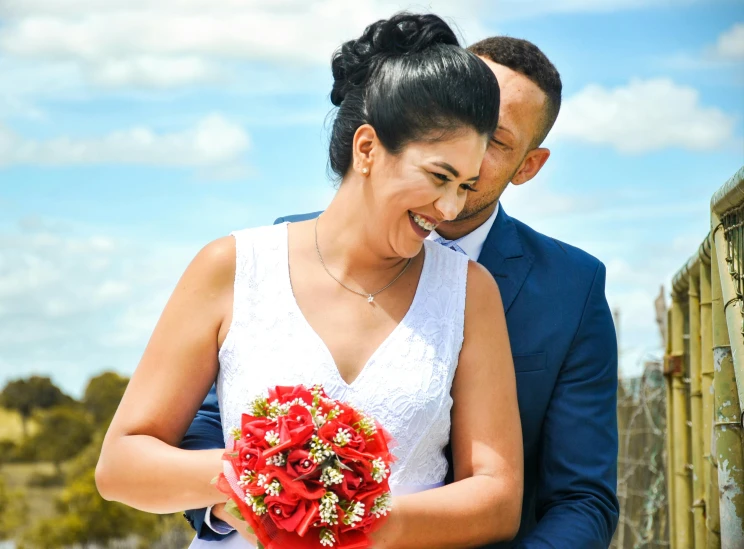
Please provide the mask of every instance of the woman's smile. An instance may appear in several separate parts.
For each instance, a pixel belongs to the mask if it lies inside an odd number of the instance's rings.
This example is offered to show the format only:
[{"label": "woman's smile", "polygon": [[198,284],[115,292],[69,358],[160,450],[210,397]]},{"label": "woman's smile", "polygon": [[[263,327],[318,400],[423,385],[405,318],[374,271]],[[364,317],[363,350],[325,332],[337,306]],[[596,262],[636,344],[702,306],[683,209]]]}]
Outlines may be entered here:
[{"label": "woman's smile", "polygon": [[415,233],[425,239],[437,226],[439,222],[425,215],[412,212],[409,209],[408,214],[411,224],[411,225]]}]

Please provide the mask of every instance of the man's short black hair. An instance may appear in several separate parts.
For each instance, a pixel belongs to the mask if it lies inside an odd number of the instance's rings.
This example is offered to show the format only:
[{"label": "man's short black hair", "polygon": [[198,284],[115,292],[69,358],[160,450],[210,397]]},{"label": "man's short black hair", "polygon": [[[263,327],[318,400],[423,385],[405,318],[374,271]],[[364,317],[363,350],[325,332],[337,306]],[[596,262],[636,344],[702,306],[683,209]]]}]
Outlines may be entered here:
[{"label": "man's short black hair", "polygon": [[539,87],[547,95],[547,100],[540,133],[533,139],[533,146],[537,147],[543,142],[556,121],[561,106],[562,83],[558,71],[543,52],[534,44],[526,40],[503,36],[495,36],[480,41],[467,48],[473,53],[524,75]]}]

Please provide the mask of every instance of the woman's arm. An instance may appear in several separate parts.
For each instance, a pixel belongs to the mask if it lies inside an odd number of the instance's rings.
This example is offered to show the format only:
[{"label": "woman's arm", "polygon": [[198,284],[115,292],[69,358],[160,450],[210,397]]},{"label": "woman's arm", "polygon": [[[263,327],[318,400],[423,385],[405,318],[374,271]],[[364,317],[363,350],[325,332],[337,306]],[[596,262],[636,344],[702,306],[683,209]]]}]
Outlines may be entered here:
[{"label": "woman's arm", "polygon": [[188,451],[177,447],[214,380],[218,369],[218,344],[222,341],[231,321],[235,262],[235,241],[231,236],[210,243],[200,251],[184,273],[166,306],[120,404],[106,435],[96,470],[96,483],[102,497],[151,513],[170,513],[188,509],[204,507],[228,499],[209,482],[222,471],[222,450]]},{"label": "woman's arm", "polygon": [[497,285],[489,273],[477,263],[470,262],[469,268],[465,320],[465,337],[453,386],[452,443],[456,482],[447,486],[416,494],[395,498],[389,520],[375,536],[375,547],[397,549],[478,547],[489,542],[512,539],[519,530],[523,492],[523,455],[521,425],[518,408],[515,376],[503,307]]}]

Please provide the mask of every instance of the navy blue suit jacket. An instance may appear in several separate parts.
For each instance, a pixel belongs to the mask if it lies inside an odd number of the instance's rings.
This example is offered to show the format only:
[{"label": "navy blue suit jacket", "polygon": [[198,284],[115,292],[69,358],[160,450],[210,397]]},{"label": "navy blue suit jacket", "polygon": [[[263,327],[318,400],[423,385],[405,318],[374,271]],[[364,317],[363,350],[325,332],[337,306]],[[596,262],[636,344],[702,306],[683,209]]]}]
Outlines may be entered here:
[{"label": "navy blue suit jacket", "polygon": [[[601,262],[583,251],[536,232],[526,225],[508,216],[501,208],[478,259],[491,273],[498,283],[504,305],[516,373],[519,406],[523,433],[525,468],[525,486],[521,525],[518,535],[512,542],[488,545],[488,549],[604,549],[609,547],[617,523],[619,507],[616,496],[617,430],[616,416],[617,348],[614,324],[605,296],[605,268]],[[195,449],[224,447],[217,400],[213,387],[184,439],[181,447]],[[220,538],[203,525],[204,510],[186,513],[199,535],[209,540]],[[277,221],[298,221],[316,217],[317,213],[283,218]]]}]

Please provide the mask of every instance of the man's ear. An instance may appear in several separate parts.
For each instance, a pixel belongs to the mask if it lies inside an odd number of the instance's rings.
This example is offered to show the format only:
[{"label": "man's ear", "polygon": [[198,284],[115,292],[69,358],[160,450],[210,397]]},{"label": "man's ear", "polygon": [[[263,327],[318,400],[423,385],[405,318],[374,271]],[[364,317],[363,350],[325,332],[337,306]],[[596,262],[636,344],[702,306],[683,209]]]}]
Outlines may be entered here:
[{"label": "man's ear", "polygon": [[546,148],[537,148],[528,152],[519,169],[513,177],[511,181],[512,185],[520,185],[526,183],[536,176],[545,164],[550,156],[550,150]]}]

